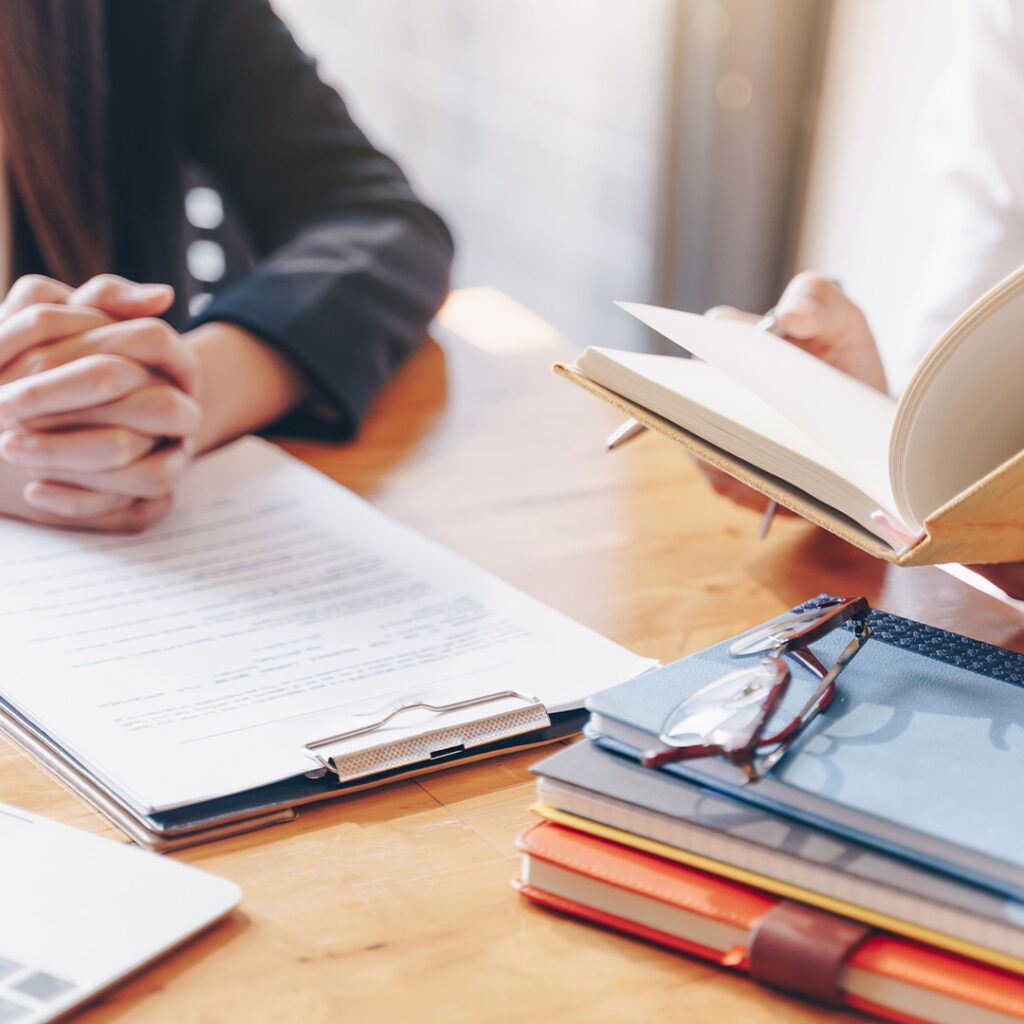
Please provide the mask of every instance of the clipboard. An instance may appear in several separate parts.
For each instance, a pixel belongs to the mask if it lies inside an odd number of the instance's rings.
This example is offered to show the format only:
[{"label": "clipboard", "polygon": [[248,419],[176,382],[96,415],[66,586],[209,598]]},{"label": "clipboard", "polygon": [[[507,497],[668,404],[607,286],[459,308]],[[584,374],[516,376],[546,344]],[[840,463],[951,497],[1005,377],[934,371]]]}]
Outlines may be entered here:
[{"label": "clipboard", "polygon": [[[0,732],[74,794],[78,795],[138,845],[153,852],[169,852],[295,820],[300,807],[495,756],[552,743],[579,732],[588,715],[583,709],[550,713],[537,698],[514,691],[500,691],[439,706],[420,701],[392,708],[372,723],[337,734],[311,738],[303,747],[310,759],[310,771],[278,782],[165,812],[144,814],[94,775],[70,753],[0,696]],[[442,725],[355,752],[335,750],[347,740],[383,727],[396,716],[415,708],[438,713],[474,705],[482,707],[512,699],[520,703],[514,709],[488,713],[458,725]]]}]

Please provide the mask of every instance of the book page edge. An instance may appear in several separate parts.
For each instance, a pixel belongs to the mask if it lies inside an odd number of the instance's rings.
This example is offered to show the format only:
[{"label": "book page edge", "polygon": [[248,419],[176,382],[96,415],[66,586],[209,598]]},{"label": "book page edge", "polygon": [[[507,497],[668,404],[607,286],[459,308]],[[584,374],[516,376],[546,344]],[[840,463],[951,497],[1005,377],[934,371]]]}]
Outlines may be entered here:
[{"label": "book page edge", "polygon": [[851,520],[782,480],[762,472],[752,465],[701,439],[696,435],[636,404],[586,377],[574,364],[555,363],[552,369],[555,373],[592,394],[661,435],[681,445],[703,461],[717,468],[847,542],[873,556],[892,563],[897,563],[898,553],[879,539],[875,538]]}]

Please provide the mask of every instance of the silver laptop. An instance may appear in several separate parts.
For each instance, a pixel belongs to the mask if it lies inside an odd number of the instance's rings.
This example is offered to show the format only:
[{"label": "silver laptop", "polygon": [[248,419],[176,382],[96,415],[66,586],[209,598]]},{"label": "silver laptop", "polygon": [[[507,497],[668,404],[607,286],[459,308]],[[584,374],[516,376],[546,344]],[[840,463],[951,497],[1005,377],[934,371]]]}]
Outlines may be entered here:
[{"label": "silver laptop", "polygon": [[64,1013],[216,921],[236,906],[241,894],[237,885],[166,858],[73,829],[0,803],[0,1024],[37,1024]]}]

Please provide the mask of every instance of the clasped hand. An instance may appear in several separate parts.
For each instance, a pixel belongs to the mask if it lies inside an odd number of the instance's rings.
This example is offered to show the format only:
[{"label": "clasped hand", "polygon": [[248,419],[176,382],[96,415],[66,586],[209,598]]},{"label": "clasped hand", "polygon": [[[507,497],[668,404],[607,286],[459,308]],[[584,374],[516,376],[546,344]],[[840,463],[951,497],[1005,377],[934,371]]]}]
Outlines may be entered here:
[{"label": "clasped hand", "polygon": [[158,317],[173,301],[173,289],[164,285],[140,285],[112,276],[96,277],[76,290],[53,280],[35,276],[17,280],[0,307],[0,513],[52,525],[101,530],[143,530],[168,510],[175,484],[194,453],[201,418],[199,365],[180,335]]}]

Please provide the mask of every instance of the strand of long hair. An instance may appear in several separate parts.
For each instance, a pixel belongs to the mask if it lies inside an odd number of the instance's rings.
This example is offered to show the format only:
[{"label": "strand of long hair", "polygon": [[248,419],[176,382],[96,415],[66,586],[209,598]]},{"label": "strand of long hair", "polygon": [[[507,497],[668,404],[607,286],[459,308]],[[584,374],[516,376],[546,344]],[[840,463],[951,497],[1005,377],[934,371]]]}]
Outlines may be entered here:
[{"label": "strand of long hair", "polygon": [[3,133],[3,155],[9,182],[21,202],[50,275],[74,285],[110,268],[110,190],[107,174],[107,83],[102,0],[0,0],[0,127]]}]

